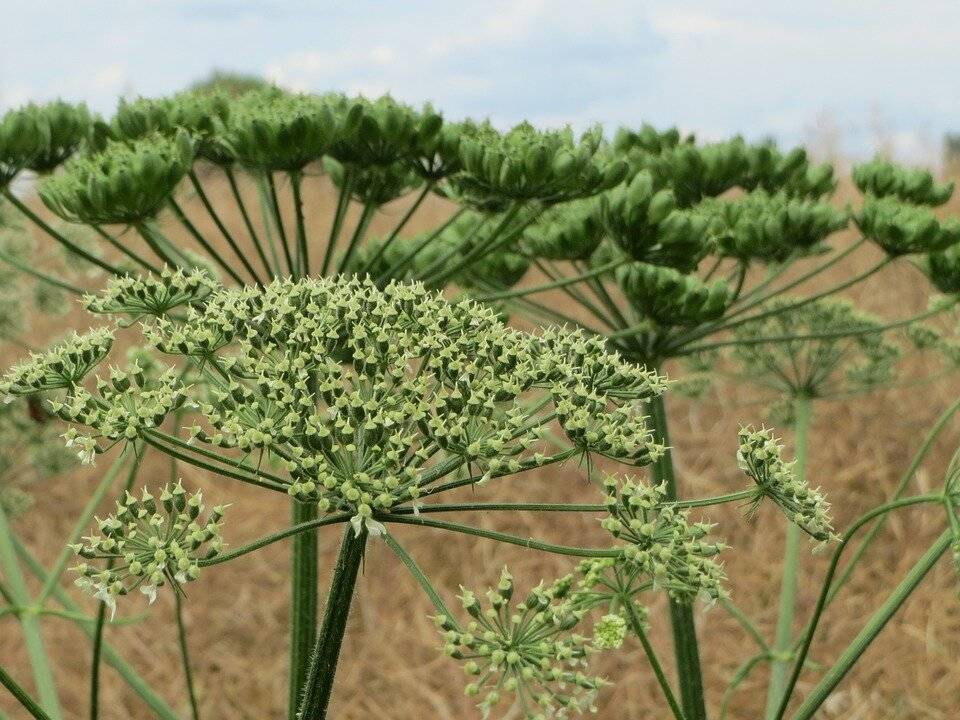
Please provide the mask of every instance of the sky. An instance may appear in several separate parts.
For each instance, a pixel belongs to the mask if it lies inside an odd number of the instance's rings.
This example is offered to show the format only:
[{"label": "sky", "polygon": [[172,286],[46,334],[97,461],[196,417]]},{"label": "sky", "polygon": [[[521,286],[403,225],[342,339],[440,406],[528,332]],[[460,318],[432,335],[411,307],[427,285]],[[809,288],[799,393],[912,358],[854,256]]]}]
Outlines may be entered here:
[{"label": "sky", "polygon": [[867,0],[738,0],[731,2],[700,0],[459,0],[349,1],[257,0],[0,0],[0,109],[57,97],[84,102],[108,116],[120,95],[157,95],[176,91],[217,68],[262,75],[292,89],[392,95],[415,104],[431,100],[448,118],[489,117],[501,127],[526,119],[543,126],[603,124],[608,130],[648,122],[660,127],[677,126],[709,141],[740,133],[751,139],[772,137],[785,146],[808,143],[821,152],[863,158],[880,149],[908,162],[933,163],[938,159],[944,132],[960,129],[960,1],[918,0],[909,3]]}]

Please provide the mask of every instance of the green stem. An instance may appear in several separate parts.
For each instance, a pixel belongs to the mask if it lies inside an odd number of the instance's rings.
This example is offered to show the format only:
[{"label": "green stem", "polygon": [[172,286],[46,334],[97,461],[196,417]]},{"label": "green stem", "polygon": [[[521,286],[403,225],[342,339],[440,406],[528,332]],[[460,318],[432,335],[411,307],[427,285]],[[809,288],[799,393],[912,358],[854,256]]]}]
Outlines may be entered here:
[{"label": "green stem", "polygon": [[246,229],[253,243],[258,256],[266,271],[267,276],[271,278],[275,276],[275,272],[267,258],[259,236],[255,229],[241,194],[237,181],[236,176],[231,166],[227,165],[222,168],[227,178],[234,200],[241,215]]},{"label": "green stem", "polygon": [[172,196],[169,201],[170,206],[178,220],[203,249],[211,259],[215,262],[236,282],[241,285],[245,284],[242,278],[226,260],[215,250],[187,216],[185,212]]},{"label": "green stem", "polygon": [[626,612],[628,624],[641,643],[666,700],[676,720],[685,720],[685,716],[677,701],[653,647],[644,631],[642,621],[637,617],[632,598],[627,598],[623,605]]},{"label": "green stem", "polygon": [[239,247],[236,241],[213,206],[206,193],[199,178],[192,169],[189,173],[190,181],[207,213],[244,267],[258,285],[263,284],[257,273]]},{"label": "green stem", "polygon": [[349,206],[354,176],[352,166],[348,164],[345,168],[344,175],[333,220],[331,226],[320,275],[326,276],[330,268],[330,264],[334,254],[335,248],[339,241],[343,223]]},{"label": "green stem", "polygon": [[357,274],[361,276],[368,272],[396,240],[405,226],[416,212],[426,197],[434,187],[434,181],[428,181],[414,202],[394,228],[390,234],[371,257],[367,261],[363,267],[358,270]]},{"label": "green stem", "polygon": [[337,273],[342,273],[349,268],[350,261],[365,235],[371,221],[377,209],[376,205],[372,203],[368,203],[364,205],[360,218],[345,252],[338,265]]},{"label": "green stem", "polygon": [[21,271],[41,281],[79,296],[83,295],[85,291],[78,287],[60,280],[52,276],[35,269],[26,264],[21,262],[14,257],[0,250],[0,259]]},{"label": "green stem", "polygon": [[[795,617],[799,571],[799,559],[802,530],[794,523],[788,523],[786,531],[786,541],[782,566],[781,588],[774,642],[771,650],[773,655],[770,678],[767,693],[765,717],[769,720],[775,718],[784,693],[790,661],[793,626]],[[801,395],[794,400],[795,429],[796,477],[798,483],[805,483],[808,435],[811,419],[811,400]]]},{"label": "green stem", "polygon": [[50,715],[48,715],[38,703],[8,674],[2,665],[0,665],[0,682],[13,696],[31,715],[36,720],[52,720]]},{"label": "green stem", "polygon": [[[158,720],[180,720],[175,713],[153,690],[119,654],[109,643],[103,642],[103,657],[105,662],[117,671],[128,685],[146,704],[152,711]],[[47,576],[45,570],[21,543],[14,538],[15,550],[32,574],[42,582],[46,582]],[[56,586],[52,596],[69,612],[75,615],[81,615],[79,606],[74,603],[68,594]],[[95,638],[95,631],[92,623],[87,619],[83,621],[76,621],[78,626],[91,640]]]},{"label": "green stem", "polygon": [[922,495],[895,500],[875,508],[861,516],[848,528],[834,552],[813,614],[803,633],[803,640],[794,660],[793,671],[784,691],[778,715],[778,720],[784,716],[791,695],[805,662],[818,625],[826,606],[829,593],[833,578],[844,550],[859,529],[877,517],[899,508],[928,503],[943,503],[943,495]]},{"label": "green stem", "polygon": [[71,252],[107,272],[116,275],[124,274],[118,268],[102,260],[91,254],[65,237],[54,229],[15,196],[9,188],[5,187],[0,192],[6,199],[24,215],[53,239]]},{"label": "green stem", "polygon": [[415,259],[418,255],[466,212],[466,208],[461,207],[444,222],[423,239],[406,255],[377,278],[378,282],[394,277],[402,270],[405,270]]},{"label": "green stem", "polygon": [[326,605],[323,624],[317,638],[306,681],[303,687],[302,700],[296,720],[325,720],[332,691],[335,674],[359,570],[362,561],[367,534],[356,536],[351,526],[345,530],[338,558],[334,569]]},{"label": "green stem", "polygon": [[[692,605],[670,602],[670,613],[682,707],[687,720],[706,720],[706,709],[698,643]],[[655,441],[668,449],[653,465],[653,484],[665,483],[667,501],[678,500],[679,494],[672,457],[664,397],[660,395],[649,401],[649,414]]]},{"label": "green stem", "polygon": [[292,276],[296,276],[296,268],[292,257],[286,232],[283,222],[279,201],[279,197],[274,177],[272,172],[267,172],[266,177],[269,193],[270,205],[273,214],[273,218],[279,237],[281,245],[287,265],[288,271]]},{"label": "green stem", "polygon": [[99,236],[105,240],[115,248],[148,271],[155,274],[159,274],[159,270],[126,245],[121,242],[97,225],[92,225],[91,227]]},{"label": "green stem", "polygon": [[49,573],[48,579],[44,584],[36,600],[36,605],[43,606],[58,583],[67,564],[75,554],[69,545],[76,543],[84,531],[88,529],[88,525],[95,512],[112,486],[115,479],[127,458],[127,453],[123,452],[114,462],[104,475],[102,480],[95,489],[76,522],[61,552]]},{"label": "green stem", "polygon": [[867,623],[807,697],[793,716],[793,720],[809,720],[817,711],[893,616],[922,581],[926,575],[950,546],[952,541],[952,533],[949,529],[944,531],[938,539],[924,554],[905,576],[883,604],[871,617]]},{"label": "green stem", "polygon": [[[55,682],[45,649],[40,627],[37,616],[32,613],[23,613],[19,618],[40,704],[54,720],[61,720],[62,714]],[[13,533],[6,516],[0,504],[0,565],[7,583],[7,590],[19,606],[31,605],[29,592],[16,555]]]},{"label": "green stem", "polygon": [[260,214],[270,253],[273,269],[274,267],[273,277],[282,277],[282,266],[279,253],[277,249],[277,242],[274,234],[275,230],[272,218],[273,214],[271,207],[270,193],[267,181],[267,172],[259,171],[254,178],[257,189],[260,208]]},{"label": "green stem", "polygon": [[[306,680],[312,649],[316,641],[318,601],[318,531],[314,528],[296,534],[293,539],[292,554],[292,587],[290,625],[290,667],[288,693],[288,716],[290,720],[295,720],[301,691]],[[306,503],[292,500],[292,525],[297,526],[317,519],[318,509],[315,503]]]},{"label": "green stem", "polygon": [[455,617],[448,609],[439,593],[420,568],[415,561],[391,534],[386,533],[381,537],[387,545],[407,568],[415,578],[438,612],[446,617],[451,623],[456,623]]},{"label": "green stem", "polygon": [[297,261],[299,275],[306,277],[310,275],[310,265],[304,214],[303,210],[302,185],[303,172],[295,171],[290,173],[291,183],[296,219],[297,249],[298,256]]},{"label": "green stem", "polygon": [[178,630],[178,638],[182,662],[190,703],[192,716],[192,720],[199,720],[200,716],[189,655],[186,630],[183,617],[182,598],[180,592],[175,592],[175,604],[176,618]]},{"label": "green stem", "polygon": [[135,224],[135,228],[153,252],[164,263],[174,268],[186,268],[193,265],[180,250],[173,245],[151,219]]}]

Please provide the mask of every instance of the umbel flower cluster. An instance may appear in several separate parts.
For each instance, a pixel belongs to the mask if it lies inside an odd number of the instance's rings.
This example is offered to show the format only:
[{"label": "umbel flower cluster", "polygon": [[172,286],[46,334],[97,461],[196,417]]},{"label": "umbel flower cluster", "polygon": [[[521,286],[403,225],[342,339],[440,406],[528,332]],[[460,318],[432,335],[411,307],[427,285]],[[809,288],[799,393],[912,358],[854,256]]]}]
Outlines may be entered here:
[{"label": "umbel flower cluster", "polygon": [[[463,608],[472,618],[465,628],[460,628],[450,617],[438,616],[435,621],[444,634],[446,654],[464,662],[463,669],[470,679],[465,692],[470,696],[483,696],[479,704],[485,718],[506,694],[514,695],[525,720],[545,720],[549,717],[567,717],[571,711],[595,710],[593,704],[598,690],[607,684],[602,678],[585,673],[588,658],[595,650],[589,639],[572,632],[584,615],[569,603],[570,582],[555,583],[547,588],[542,584],[531,590],[522,602],[514,603],[514,582],[509,572],[504,568],[497,586],[486,593],[486,607],[473,592],[464,589],[460,597]],[[604,641],[613,641],[617,630],[607,629],[602,634]]]},{"label": "umbel flower cluster", "polygon": [[829,540],[834,535],[829,511],[830,505],[820,491],[812,488],[796,477],[795,462],[785,462],[782,457],[783,445],[773,434],[771,430],[746,427],[739,431],[739,445],[737,460],[740,467],[757,484],[752,504],[754,511],[765,498],[769,498],[782,510],[786,517],[815,539],[822,542]]},{"label": "umbel flower cluster", "polygon": [[[505,327],[492,309],[471,302],[450,303],[421,286],[392,284],[381,290],[370,281],[342,278],[275,282],[265,288],[214,288],[198,306],[188,305],[144,324],[144,336],[160,352],[185,357],[204,373],[205,382],[183,387],[173,369],[145,379],[138,367],[97,378],[94,389],[87,389],[82,381],[106,355],[113,337],[106,329],[78,336],[10,371],[0,386],[0,391],[15,395],[62,389],[50,404],[62,418],[87,430],[70,429],[69,439],[87,456],[105,449],[101,442],[142,439],[163,449],[169,440],[159,429],[165,417],[189,401],[199,408],[189,447],[214,458],[237,450],[242,472],[330,513],[349,513],[357,533],[382,531],[378,516],[406,503],[416,509],[423,498],[460,485],[479,482],[580,455],[599,455],[636,466],[647,465],[664,451],[654,441],[642,413],[643,402],[664,391],[663,379],[604,350],[602,340],[556,329],[538,337]],[[126,300],[153,292],[157,282],[176,289],[184,283],[179,274],[159,278],[116,282],[90,307],[116,307],[141,316],[146,306]],[[569,446],[551,455],[540,434],[555,421],[568,437]],[[287,476],[275,476],[244,460],[267,455],[281,464]]]},{"label": "umbel flower cluster", "polygon": [[158,498],[150,494],[145,487],[139,500],[129,493],[117,504],[115,513],[98,522],[98,534],[83,538],[83,542],[72,547],[82,559],[108,563],[105,568],[84,561],[73,569],[79,574],[76,583],[115,610],[117,597],[138,589],[153,602],[160,587],[170,582],[179,593],[181,584],[197,579],[199,572],[198,561],[216,556],[222,548],[221,525],[224,508],[217,505],[205,518],[201,492],[188,494],[179,481],[163,487]]},{"label": "umbel flower cluster", "polygon": [[638,569],[646,576],[649,587],[665,591],[676,601],[689,603],[699,595],[715,600],[725,594],[721,585],[723,578],[722,565],[714,559],[724,548],[723,544],[706,540],[712,526],[705,523],[693,523],[688,520],[688,512],[666,501],[666,485],[654,486],[632,480],[609,476],[603,481],[607,496],[605,501],[609,514],[602,522],[604,528],[623,544],[624,562]]}]

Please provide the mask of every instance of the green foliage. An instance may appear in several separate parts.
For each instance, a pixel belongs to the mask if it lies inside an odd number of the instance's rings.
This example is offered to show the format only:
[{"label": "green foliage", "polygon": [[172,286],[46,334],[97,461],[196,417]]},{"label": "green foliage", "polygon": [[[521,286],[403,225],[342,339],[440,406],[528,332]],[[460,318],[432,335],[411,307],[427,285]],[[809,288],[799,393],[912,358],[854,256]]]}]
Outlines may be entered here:
[{"label": "green foliage", "polygon": [[39,187],[40,197],[50,210],[66,221],[93,225],[108,224],[137,224],[153,218],[163,207],[177,185],[191,167],[194,155],[193,144],[186,132],[182,131],[171,137],[155,134],[133,141],[109,141],[101,152],[75,156],[65,164],[63,172],[45,179]]},{"label": "green foliage", "polygon": [[930,172],[922,169],[910,169],[902,167],[878,156],[871,161],[854,167],[852,175],[854,182],[860,191],[867,195],[879,198],[893,197],[915,205],[939,206],[945,204],[951,197],[954,187],[954,182],[937,184]]},{"label": "green foliage", "polygon": [[943,293],[952,294],[960,293],[960,243],[949,246],[937,252],[931,252],[925,258],[925,269],[933,285]]}]

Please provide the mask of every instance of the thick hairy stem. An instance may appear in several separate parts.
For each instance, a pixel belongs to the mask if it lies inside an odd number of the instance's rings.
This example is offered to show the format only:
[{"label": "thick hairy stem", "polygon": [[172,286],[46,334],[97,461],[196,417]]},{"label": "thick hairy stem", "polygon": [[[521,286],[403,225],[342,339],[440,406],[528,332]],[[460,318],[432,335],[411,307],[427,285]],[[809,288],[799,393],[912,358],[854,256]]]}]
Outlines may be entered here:
[{"label": "thick hairy stem", "polygon": [[[707,720],[698,644],[692,604],[670,602],[670,613],[682,708],[687,720]],[[654,483],[666,483],[667,500],[678,500],[679,494],[672,459],[672,454],[669,448],[653,467]],[[655,440],[668,448],[670,444],[666,411],[662,394],[649,402],[649,413]]]},{"label": "thick hairy stem", "polygon": [[911,569],[878,610],[874,613],[866,624],[817,685],[810,693],[794,715],[792,720],[809,720],[817,711],[844,677],[907,599],[949,547],[953,539],[952,531],[948,529],[940,536]]},{"label": "thick hairy stem", "polygon": [[[306,682],[309,663],[317,632],[318,596],[318,532],[315,528],[294,535],[292,545],[292,590],[290,624],[290,663],[288,705],[288,717],[293,720],[296,716],[301,690]],[[316,504],[293,500],[292,515],[292,524],[297,525],[317,519],[318,512]]]},{"label": "thick hairy stem", "polygon": [[303,687],[302,702],[297,718],[301,720],[326,720],[337,664],[366,540],[366,532],[358,538],[349,526],[344,534],[338,559],[335,567],[327,600],[323,624],[317,639],[306,682]]},{"label": "thick hairy stem", "polygon": [[[796,606],[801,536],[802,530],[794,523],[788,523],[786,533],[786,540],[782,570],[781,589],[774,643],[772,648],[773,658],[767,696],[765,716],[768,720],[775,718],[782,699],[791,662],[790,655]],[[796,477],[799,482],[804,482],[808,442],[807,438],[811,416],[811,403],[809,398],[799,396],[794,402],[795,427]]]}]

